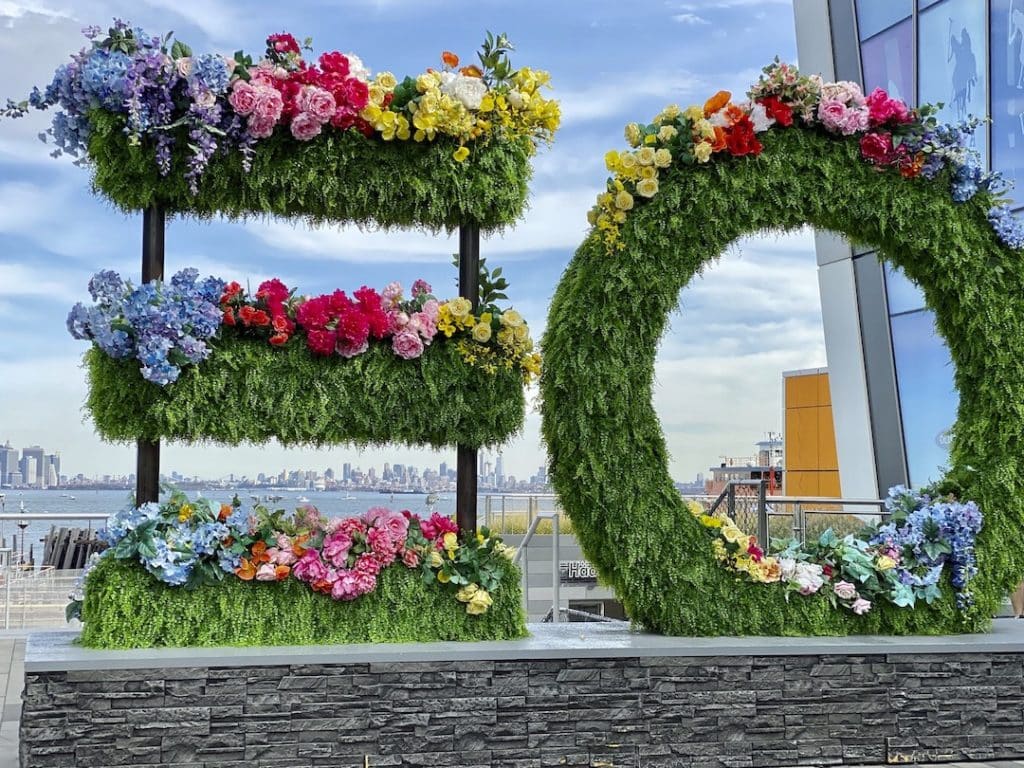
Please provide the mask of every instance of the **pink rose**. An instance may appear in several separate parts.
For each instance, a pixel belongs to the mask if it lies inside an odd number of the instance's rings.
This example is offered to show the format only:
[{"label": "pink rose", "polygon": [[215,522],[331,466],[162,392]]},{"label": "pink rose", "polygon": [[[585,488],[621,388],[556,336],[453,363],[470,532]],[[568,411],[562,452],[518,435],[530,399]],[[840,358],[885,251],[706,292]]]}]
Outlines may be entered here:
[{"label": "pink rose", "polygon": [[851,600],[857,597],[857,592],[856,588],[852,583],[845,581],[838,581],[833,586],[833,590],[837,597],[846,600]]},{"label": "pink rose", "polygon": [[247,116],[251,114],[255,108],[257,100],[257,91],[246,81],[239,79],[234,81],[228,99],[230,104],[236,113],[243,116]]},{"label": "pink rose", "polygon": [[256,100],[253,109],[252,114],[256,116],[262,121],[271,121],[275,123],[280,119],[284,106],[283,98],[280,92],[272,87],[263,86],[256,89]]},{"label": "pink rose", "polygon": [[193,61],[191,57],[181,57],[175,61],[175,67],[179,75],[184,78],[188,78],[192,74],[193,68]]},{"label": "pink rose", "polygon": [[422,310],[431,320],[432,322],[436,323],[439,313],[439,302],[433,298],[424,303]]},{"label": "pink rose", "polygon": [[405,549],[402,553],[401,559],[404,565],[409,568],[415,568],[419,566],[420,562],[419,554],[414,549]]},{"label": "pink rose", "polygon": [[385,308],[389,308],[400,301],[402,297],[402,287],[399,282],[393,281],[386,286],[381,293],[382,299],[382,304]]},{"label": "pink rose", "polygon": [[368,339],[358,340],[352,340],[344,338],[339,338],[335,347],[337,354],[347,359],[354,357],[365,352],[369,347]]},{"label": "pink rose", "polygon": [[[378,574],[382,568],[380,560],[371,553],[364,553],[357,558],[354,568],[356,572],[369,574],[374,576]],[[383,535],[388,536],[382,529],[372,529]]]},{"label": "pink rose", "polygon": [[260,566],[256,573],[255,580],[262,581],[277,581],[276,566],[272,563],[265,563]]},{"label": "pink rose", "polygon": [[332,94],[326,90],[316,86],[308,85],[303,87],[296,102],[300,112],[309,113],[323,123],[327,122],[333,115],[336,109],[336,103]]},{"label": "pink rose", "polygon": [[388,529],[374,527],[369,530],[367,534],[367,542],[376,558],[383,563],[390,563],[394,559],[396,550],[401,546],[401,542],[396,542]]},{"label": "pink rose", "polygon": [[392,334],[400,333],[408,325],[410,317],[407,313],[400,311],[392,311],[388,313],[389,327],[389,332]]},{"label": "pink rose", "polygon": [[298,559],[290,547],[286,549],[275,547],[271,547],[266,552],[272,564],[281,565],[293,565]]},{"label": "pink rose", "polygon": [[365,571],[356,571],[354,574],[354,579],[356,592],[356,596],[370,593],[375,589],[377,582],[376,575]]},{"label": "pink rose", "polygon": [[863,107],[848,108],[843,120],[839,124],[840,133],[847,136],[860,132],[866,131],[869,125],[869,121],[868,110]]},{"label": "pink rose", "polygon": [[409,330],[405,330],[397,334],[393,337],[392,346],[395,353],[404,359],[408,360],[419,358],[423,353],[424,349],[424,345],[418,333]]},{"label": "pink rose", "polygon": [[891,121],[900,124],[910,122],[912,118],[906,104],[900,100],[891,98],[882,88],[875,88],[866,100],[869,111],[869,118],[871,126],[879,126]]},{"label": "pink rose", "polygon": [[292,549],[292,542],[289,536],[283,533],[278,533],[276,537],[276,541],[278,549]]},{"label": "pink rose", "polygon": [[854,613],[858,615],[862,615],[868,612],[872,605],[870,601],[862,598],[859,598],[853,602],[851,608]]},{"label": "pink rose", "polygon": [[410,326],[418,332],[423,338],[428,345],[437,332],[436,326],[429,316],[424,312],[417,312],[412,315],[410,319]]},{"label": "pink rose", "polygon": [[249,116],[247,123],[247,128],[249,133],[253,138],[260,139],[269,137],[273,132],[276,125],[276,120],[267,118],[262,118],[254,113]]},{"label": "pink rose", "polygon": [[387,529],[396,543],[401,545],[407,535],[409,520],[400,512],[396,512],[383,507],[373,507],[364,516],[364,520],[370,525],[378,528]]},{"label": "pink rose", "polygon": [[308,141],[314,138],[321,133],[322,127],[322,123],[316,116],[309,112],[301,112],[291,120],[290,129],[293,137],[301,141]]}]

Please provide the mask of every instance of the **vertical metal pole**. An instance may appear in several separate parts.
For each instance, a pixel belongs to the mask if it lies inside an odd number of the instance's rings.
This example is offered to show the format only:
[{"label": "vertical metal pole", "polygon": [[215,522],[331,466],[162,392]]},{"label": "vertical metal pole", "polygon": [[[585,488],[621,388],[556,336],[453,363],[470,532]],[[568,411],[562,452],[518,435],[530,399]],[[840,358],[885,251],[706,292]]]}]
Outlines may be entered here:
[{"label": "vertical metal pole", "polygon": [[552,566],[553,572],[552,595],[552,623],[560,623],[560,536],[559,515],[556,511],[552,517]]},{"label": "vertical metal pole", "polygon": [[[456,520],[458,528],[465,533],[475,534],[477,527],[477,494],[478,486],[477,449],[459,444],[457,451],[457,479]],[[474,313],[479,305],[479,265],[480,233],[479,226],[475,224],[462,224],[459,230],[459,290],[460,296],[470,299]]]},{"label": "vertical metal pole", "polygon": [[758,539],[762,548],[767,551],[769,547],[769,532],[768,517],[766,501],[766,481],[762,479],[758,487]]},{"label": "vertical metal pole", "polygon": [[[159,205],[153,203],[143,213],[142,282],[162,280],[164,276],[165,236],[165,212]],[[149,502],[157,502],[159,497],[160,441],[141,438],[137,442],[137,470],[136,503],[140,505]]]}]

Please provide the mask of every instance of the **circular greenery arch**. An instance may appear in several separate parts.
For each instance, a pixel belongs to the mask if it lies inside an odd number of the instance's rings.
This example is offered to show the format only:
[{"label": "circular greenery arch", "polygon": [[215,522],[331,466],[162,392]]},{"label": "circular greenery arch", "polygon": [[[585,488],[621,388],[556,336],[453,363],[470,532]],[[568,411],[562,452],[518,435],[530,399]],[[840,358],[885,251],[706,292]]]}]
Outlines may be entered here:
[{"label": "circular greenery arch", "polygon": [[[544,438],[549,449],[552,481],[586,554],[605,581],[614,587],[632,619],[651,631],[681,635],[909,633],[930,634],[985,630],[1001,599],[1024,572],[1024,274],[1019,255],[1000,244],[986,219],[987,194],[962,204],[951,201],[948,181],[907,180],[892,172],[879,172],[860,158],[856,139],[841,140],[808,130],[792,129],[763,133],[764,153],[757,158],[717,159],[704,166],[674,167],[663,172],[659,193],[632,211],[622,229],[623,249],[611,256],[597,233],[592,233],[576,252],[553,298],[544,342],[545,366],[541,381]],[[922,288],[952,355],[960,401],[951,452],[951,474],[963,479],[963,497],[978,501],[986,519],[977,541],[978,574],[972,582],[976,605],[959,612],[947,579],[941,601],[907,610],[882,603],[864,617],[832,608],[824,596],[786,598],[782,586],[742,582],[715,561],[706,534],[685,507],[668,474],[665,441],[651,401],[656,348],[682,288],[737,237],[768,230],[789,230],[807,224],[841,233],[855,243],[871,245]],[[685,380],[673,384],[685,392]]]}]

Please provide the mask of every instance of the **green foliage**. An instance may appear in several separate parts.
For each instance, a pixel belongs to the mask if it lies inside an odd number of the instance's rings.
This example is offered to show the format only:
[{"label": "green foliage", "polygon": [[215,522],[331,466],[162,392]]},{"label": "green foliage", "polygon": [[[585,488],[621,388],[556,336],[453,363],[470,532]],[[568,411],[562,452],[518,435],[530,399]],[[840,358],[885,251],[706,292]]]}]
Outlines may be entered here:
[{"label": "green foliage", "polygon": [[488,232],[514,223],[524,211],[531,173],[530,158],[532,151],[530,140],[475,142],[468,160],[460,163],[451,158],[457,143],[443,138],[426,144],[409,141],[386,142],[366,137],[356,131],[330,131],[311,142],[300,142],[281,132],[257,144],[250,171],[243,170],[241,152],[216,156],[201,179],[198,195],[191,195],[184,172],[188,157],[187,136],[176,143],[172,172],[164,178],[157,173],[153,148],[130,144],[123,132],[123,119],[97,109],[89,117],[93,130],[89,143],[94,189],[125,211],[138,211],[158,202],[171,212],[207,218],[219,213],[231,218],[268,215],[304,218],[315,224],[329,221],[393,227],[416,226],[431,230],[450,230],[472,221]]},{"label": "green foliage", "polygon": [[[897,174],[879,172],[860,159],[856,140],[836,140],[804,129],[762,133],[765,151],[758,159],[717,157],[706,166],[666,169],[657,197],[633,210],[622,230],[625,249],[612,257],[594,234],[579,247],[554,296],[544,341],[543,432],[550,454],[552,480],[586,554],[606,582],[614,586],[633,620],[653,631],[686,635],[934,634],[985,630],[1003,597],[1024,574],[1024,316],[1024,274],[1020,255],[1000,245],[986,220],[987,194],[960,205],[951,201],[947,181],[904,180]],[[967,612],[958,612],[947,574],[939,601],[910,610],[880,603],[862,618],[831,607],[826,596],[787,598],[779,585],[744,584],[714,561],[706,536],[673,487],[667,469],[667,450],[651,397],[656,349],[683,287],[740,236],[758,232],[791,230],[807,223],[844,234],[854,243],[874,246],[922,288],[955,363],[960,402],[951,451],[951,472],[964,498],[979,502],[985,520],[977,543],[979,573],[971,583],[977,604]]]},{"label": "green foliage", "polygon": [[449,591],[421,583],[419,570],[396,565],[382,570],[376,591],[350,602],[336,601],[293,579],[268,583],[225,579],[221,584],[191,590],[166,586],[135,564],[104,558],[88,575],[83,615],[82,644],[95,648],[177,647],[227,645],[293,645],[380,642],[421,642],[445,640],[493,640],[526,637],[519,569],[509,565],[486,613],[479,616],[467,615],[465,608]]},{"label": "green foliage", "polygon": [[420,360],[404,361],[383,344],[375,344],[365,353],[349,360],[311,355],[301,338],[294,338],[282,348],[275,348],[263,341],[236,339],[221,341],[208,361],[185,368],[178,381],[164,389],[142,379],[137,361],[116,361],[93,347],[85,356],[91,385],[86,405],[101,436],[108,440],[160,439],[214,442],[231,445],[243,442],[261,443],[275,437],[284,445],[374,444],[395,443],[440,447],[458,444],[476,447],[505,441],[519,430],[526,410],[520,371],[500,369],[493,374],[465,363],[453,343],[436,342],[426,349]]}]

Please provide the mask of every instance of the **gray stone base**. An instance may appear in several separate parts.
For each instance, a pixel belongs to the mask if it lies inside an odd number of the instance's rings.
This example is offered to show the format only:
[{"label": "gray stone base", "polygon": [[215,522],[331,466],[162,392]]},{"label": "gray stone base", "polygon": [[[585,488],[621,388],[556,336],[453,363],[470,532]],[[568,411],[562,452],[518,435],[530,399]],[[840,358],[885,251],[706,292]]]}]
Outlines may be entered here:
[{"label": "gray stone base", "polygon": [[968,638],[714,639],[653,638],[605,625],[533,626],[534,638],[520,643],[294,649],[96,652],[69,646],[66,637],[29,638],[20,749],[23,768],[89,766],[248,768],[423,766],[530,768],[561,766],[672,768],[679,766],[776,766],[1017,759],[1024,757],[1024,622],[1006,621],[993,634]]}]

